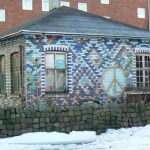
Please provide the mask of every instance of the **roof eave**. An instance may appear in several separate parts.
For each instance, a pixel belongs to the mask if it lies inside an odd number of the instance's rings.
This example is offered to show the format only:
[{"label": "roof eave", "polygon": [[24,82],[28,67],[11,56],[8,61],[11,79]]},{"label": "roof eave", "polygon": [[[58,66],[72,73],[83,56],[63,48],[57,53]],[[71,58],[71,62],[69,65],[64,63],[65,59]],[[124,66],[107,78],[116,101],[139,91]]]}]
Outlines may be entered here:
[{"label": "roof eave", "polygon": [[141,39],[145,39],[150,38],[150,36],[137,36],[121,35],[113,35],[113,34],[111,35],[101,34],[85,33],[78,33],[62,32],[53,32],[37,31],[25,30],[21,30],[16,32],[0,37],[0,40],[4,40],[4,39],[17,36],[23,34],[21,35],[26,34],[50,34],[55,35],[53,34],[57,35],[55,34],[60,35],[79,35],[83,36],[81,35],[92,36],[107,37],[111,37],[124,38],[128,38]]}]

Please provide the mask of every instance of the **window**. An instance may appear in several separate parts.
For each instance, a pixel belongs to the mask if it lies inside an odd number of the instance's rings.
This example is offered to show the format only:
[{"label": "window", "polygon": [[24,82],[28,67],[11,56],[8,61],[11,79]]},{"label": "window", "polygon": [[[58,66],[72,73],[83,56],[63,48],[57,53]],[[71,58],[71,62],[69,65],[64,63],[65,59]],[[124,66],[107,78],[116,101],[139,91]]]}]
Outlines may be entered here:
[{"label": "window", "polygon": [[42,11],[49,11],[49,0],[42,0]]},{"label": "window", "polygon": [[136,57],[136,79],[137,87],[150,87],[150,55],[146,54],[142,54],[141,56],[141,54],[137,54]]},{"label": "window", "polygon": [[101,0],[101,4],[109,4],[109,0]]},{"label": "window", "polygon": [[78,9],[83,11],[87,12],[87,3],[80,3],[79,1],[78,5]]},{"label": "window", "polygon": [[13,53],[11,56],[11,79],[12,87],[11,85],[12,89],[12,92],[13,94],[21,92],[20,91],[20,83],[21,79],[20,70],[20,56],[18,52],[17,53]]},{"label": "window", "polygon": [[5,22],[5,9],[0,9],[0,22]]},{"label": "window", "polygon": [[22,8],[25,10],[32,10],[32,0],[22,0]]},{"label": "window", "polygon": [[140,18],[145,18],[145,8],[137,8],[137,17]]},{"label": "window", "polygon": [[0,56],[0,93],[4,93],[5,91],[5,57],[4,56]]},{"label": "window", "polygon": [[70,3],[66,1],[61,1],[60,4],[60,6],[65,6],[70,7]]},{"label": "window", "polygon": [[67,92],[66,80],[67,78],[67,72],[66,53],[62,53],[64,52],[60,53],[47,53],[46,56],[45,60],[46,66],[46,71],[45,69],[46,74],[45,78],[46,82],[46,90],[45,88],[46,93],[60,93],[58,92],[62,93]]}]

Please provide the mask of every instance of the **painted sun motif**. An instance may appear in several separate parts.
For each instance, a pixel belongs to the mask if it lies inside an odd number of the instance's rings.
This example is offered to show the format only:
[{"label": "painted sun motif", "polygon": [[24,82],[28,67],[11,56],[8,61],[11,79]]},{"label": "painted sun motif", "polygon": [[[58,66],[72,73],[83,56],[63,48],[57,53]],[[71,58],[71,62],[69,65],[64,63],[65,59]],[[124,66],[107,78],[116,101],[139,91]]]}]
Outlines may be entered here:
[{"label": "painted sun motif", "polygon": [[126,78],[123,70],[118,68],[111,68],[107,70],[106,71],[103,76],[102,81],[103,86],[105,90],[108,94],[110,96],[115,97],[120,96],[123,92],[126,85]]}]

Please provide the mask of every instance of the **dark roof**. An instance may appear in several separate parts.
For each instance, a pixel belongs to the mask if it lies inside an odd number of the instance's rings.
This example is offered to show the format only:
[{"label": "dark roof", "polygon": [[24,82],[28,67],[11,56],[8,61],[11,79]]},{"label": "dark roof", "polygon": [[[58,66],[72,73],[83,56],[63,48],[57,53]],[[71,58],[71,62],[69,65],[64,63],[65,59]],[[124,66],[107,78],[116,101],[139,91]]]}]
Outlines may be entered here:
[{"label": "dark roof", "polygon": [[38,16],[33,18],[33,19],[26,22],[25,23],[5,32],[0,34],[0,37],[6,37],[12,34],[16,33],[20,31],[31,32],[54,33],[67,34],[80,34],[108,36],[116,36],[121,37],[119,36],[132,37],[150,37],[150,32],[146,30],[135,27],[116,21],[88,13],[75,9],[63,6],[63,7],[58,8],[48,12],[42,14]]}]

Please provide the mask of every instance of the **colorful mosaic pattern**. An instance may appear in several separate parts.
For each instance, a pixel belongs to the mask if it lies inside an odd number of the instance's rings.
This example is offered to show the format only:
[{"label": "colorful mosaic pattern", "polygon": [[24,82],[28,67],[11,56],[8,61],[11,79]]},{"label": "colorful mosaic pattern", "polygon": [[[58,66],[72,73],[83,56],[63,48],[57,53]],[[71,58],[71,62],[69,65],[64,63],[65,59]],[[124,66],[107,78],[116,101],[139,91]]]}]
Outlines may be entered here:
[{"label": "colorful mosaic pattern", "polygon": [[[27,93],[26,97],[28,106],[34,106],[42,108],[55,103],[59,105],[72,105],[81,104],[85,102],[94,100],[98,100],[102,103],[122,103],[124,100],[124,87],[133,87],[133,80],[132,55],[137,45],[142,45],[143,41],[141,40],[136,40],[113,38],[106,38],[88,37],[66,36],[49,36],[51,35],[43,36],[29,36],[25,36],[26,40],[26,51],[25,55],[27,75]],[[44,46],[49,45],[55,45],[53,51],[56,51],[55,47],[68,46],[67,54],[69,54],[67,62],[68,64],[68,80],[69,88],[68,86],[69,93],[60,95],[52,94],[54,95],[46,95],[45,92],[45,55]],[[59,66],[63,64],[62,62],[59,62]],[[34,61],[36,57],[39,61]],[[63,47],[61,51],[64,51]],[[53,49],[48,49],[51,51]]]}]

